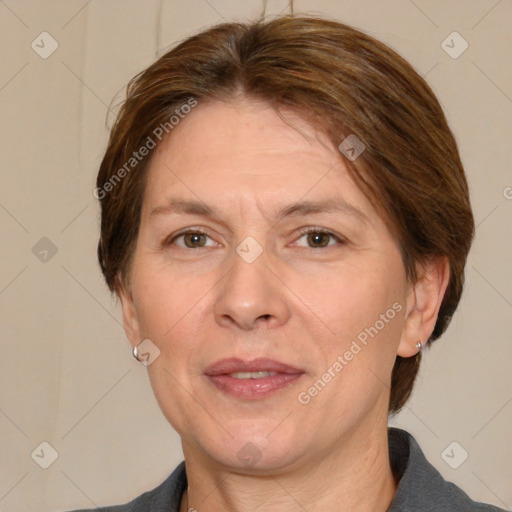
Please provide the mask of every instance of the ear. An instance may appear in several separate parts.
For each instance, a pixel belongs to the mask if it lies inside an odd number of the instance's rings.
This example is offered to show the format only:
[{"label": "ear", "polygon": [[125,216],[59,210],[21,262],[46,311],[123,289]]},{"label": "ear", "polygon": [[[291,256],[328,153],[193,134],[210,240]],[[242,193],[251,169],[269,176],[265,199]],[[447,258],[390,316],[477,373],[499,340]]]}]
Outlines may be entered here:
[{"label": "ear", "polygon": [[132,293],[130,285],[124,282],[123,278],[119,275],[117,278],[117,284],[118,296],[121,302],[124,328],[127,337],[133,347],[137,346],[141,341],[139,324],[138,321]]},{"label": "ear", "polygon": [[416,345],[419,341],[424,345],[434,330],[440,307],[448,285],[450,276],[449,263],[445,257],[435,257],[422,264],[418,268],[418,278],[412,286],[406,301],[406,311],[405,322],[398,348],[397,354],[402,357],[413,357],[418,351]]}]

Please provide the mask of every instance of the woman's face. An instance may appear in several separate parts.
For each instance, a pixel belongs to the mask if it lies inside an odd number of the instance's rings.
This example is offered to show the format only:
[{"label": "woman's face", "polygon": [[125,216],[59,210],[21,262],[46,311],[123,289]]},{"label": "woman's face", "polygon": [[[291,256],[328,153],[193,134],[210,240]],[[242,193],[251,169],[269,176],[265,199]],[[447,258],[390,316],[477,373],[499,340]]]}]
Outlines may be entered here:
[{"label": "woman's face", "polygon": [[413,299],[398,246],[381,218],[350,177],[338,151],[305,121],[290,114],[286,116],[295,128],[284,122],[270,107],[247,98],[230,104],[216,102],[197,106],[154,153],[149,170],[129,289],[122,293],[123,313],[132,345],[149,338],[160,350],[160,355],[148,368],[152,386],[163,413],[182,437],[184,452],[242,471],[279,471],[333,455],[350,440],[367,439],[378,426],[386,426],[391,371],[397,354],[412,355],[411,342],[404,334]]}]

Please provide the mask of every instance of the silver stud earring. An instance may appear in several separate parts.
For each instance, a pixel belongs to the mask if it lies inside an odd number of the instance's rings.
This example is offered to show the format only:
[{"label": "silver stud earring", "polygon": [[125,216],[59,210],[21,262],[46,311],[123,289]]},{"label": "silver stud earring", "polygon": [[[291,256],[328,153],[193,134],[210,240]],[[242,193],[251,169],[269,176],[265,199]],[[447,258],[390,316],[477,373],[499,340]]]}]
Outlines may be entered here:
[{"label": "silver stud earring", "polygon": [[135,359],[140,362],[138,351],[138,345],[133,347],[132,353]]},{"label": "silver stud earring", "polygon": [[417,342],[416,344],[416,348],[419,350],[420,350],[424,347],[423,346],[421,342]]}]

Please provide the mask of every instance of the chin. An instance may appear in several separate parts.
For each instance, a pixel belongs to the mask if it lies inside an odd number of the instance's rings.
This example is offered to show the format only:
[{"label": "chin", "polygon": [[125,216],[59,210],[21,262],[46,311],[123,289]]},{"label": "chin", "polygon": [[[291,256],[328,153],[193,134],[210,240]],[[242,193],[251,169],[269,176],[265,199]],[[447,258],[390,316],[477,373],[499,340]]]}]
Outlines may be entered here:
[{"label": "chin", "polygon": [[217,462],[225,466],[228,470],[243,474],[278,474],[294,466],[301,457],[297,450],[297,443],[274,443],[257,439],[251,440],[246,437],[231,443],[229,446],[222,447],[220,450],[215,449],[208,452],[208,455]]},{"label": "chin", "polygon": [[279,473],[290,467],[294,466],[302,457],[306,444],[304,436],[295,425],[285,425],[270,419],[251,419],[239,418],[226,421],[219,421],[223,428],[218,424],[212,425],[211,418],[208,424],[213,429],[205,428],[205,423],[190,425],[183,431],[184,451],[186,456],[188,450],[200,451],[207,458],[223,466],[228,470],[244,474],[258,474]]}]

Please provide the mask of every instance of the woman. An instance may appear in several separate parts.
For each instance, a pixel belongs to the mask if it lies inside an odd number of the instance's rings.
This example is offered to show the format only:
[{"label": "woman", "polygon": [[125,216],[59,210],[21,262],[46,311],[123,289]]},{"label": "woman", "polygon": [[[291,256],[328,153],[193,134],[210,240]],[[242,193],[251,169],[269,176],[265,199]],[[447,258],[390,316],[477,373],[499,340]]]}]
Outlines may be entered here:
[{"label": "woman", "polygon": [[398,412],[409,398],[424,348],[443,334],[458,304],[463,287],[464,267],[474,230],[466,180],[453,136],[432,90],[404,60],[380,42],[338,22],[287,15],[269,22],[220,25],[187,39],[131,81],[99,172],[95,194],[101,201],[101,235],[97,254],[108,285],[121,299],[125,329],[136,356],[147,367],[153,389],[164,415],[181,436],[185,460],[161,486],[124,506],[100,510],[131,511],[417,511],[499,510],[491,505],[478,504],[443,478],[426,460],[415,440],[407,432],[387,428],[388,415]]}]

